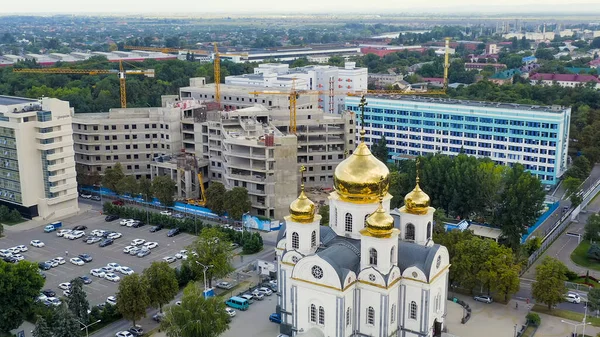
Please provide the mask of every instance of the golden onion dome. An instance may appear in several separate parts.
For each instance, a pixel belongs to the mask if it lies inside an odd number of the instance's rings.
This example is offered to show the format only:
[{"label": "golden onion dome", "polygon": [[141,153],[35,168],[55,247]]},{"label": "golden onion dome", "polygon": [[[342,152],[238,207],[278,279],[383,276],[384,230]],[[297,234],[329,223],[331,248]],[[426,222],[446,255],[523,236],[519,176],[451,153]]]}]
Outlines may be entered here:
[{"label": "golden onion dome", "polygon": [[388,237],[392,234],[394,227],[394,220],[392,216],[385,211],[380,201],[379,208],[366,219],[366,229],[361,230],[361,234],[376,237]]},{"label": "golden onion dome", "polygon": [[430,197],[423,191],[421,189],[419,185],[419,179],[417,176],[417,182],[415,188],[405,196],[404,200],[405,202],[405,209],[408,213],[421,215],[426,214],[430,205]]},{"label": "golden onion dome", "polygon": [[313,222],[315,213],[315,204],[305,195],[304,190],[304,183],[301,186],[301,192],[298,198],[291,203],[289,208],[292,220],[299,223],[309,223]]},{"label": "golden onion dome", "polygon": [[362,140],[352,155],[347,158],[336,167],[334,177],[334,187],[342,200],[357,203],[372,203],[378,200],[379,195],[385,195],[389,188],[389,170],[385,164],[373,156],[371,152],[365,143]]}]

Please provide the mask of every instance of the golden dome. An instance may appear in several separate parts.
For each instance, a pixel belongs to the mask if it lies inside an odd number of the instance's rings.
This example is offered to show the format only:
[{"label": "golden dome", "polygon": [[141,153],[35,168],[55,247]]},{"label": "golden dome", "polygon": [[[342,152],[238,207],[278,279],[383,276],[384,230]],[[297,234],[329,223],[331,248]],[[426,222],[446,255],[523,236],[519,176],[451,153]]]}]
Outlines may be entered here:
[{"label": "golden dome", "polygon": [[430,203],[430,197],[426,193],[422,191],[419,185],[419,179],[417,176],[417,182],[415,188],[405,196],[404,200],[405,202],[405,209],[408,213],[421,215],[427,213]]},{"label": "golden dome", "polygon": [[304,183],[301,187],[301,192],[298,198],[291,203],[289,208],[292,220],[299,223],[309,223],[313,222],[315,213],[315,206],[313,202],[305,195],[304,190]]},{"label": "golden dome", "polygon": [[336,167],[334,177],[334,187],[342,200],[350,202],[361,203],[372,203],[378,200],[379,195],[385,195],[389,188],[389,170],[385,164],[377,159],[370,151],[365,143],[361,141],[352,155],[347,158]]},{"label": "golden dome", "polygon": [[394,227],[394,221],[393,217],[384,210],[382,205],[380,201],[379,208],[366,219],[366,229],[361,230],[361,234],[376,237],[388,237],[392,234]]}]

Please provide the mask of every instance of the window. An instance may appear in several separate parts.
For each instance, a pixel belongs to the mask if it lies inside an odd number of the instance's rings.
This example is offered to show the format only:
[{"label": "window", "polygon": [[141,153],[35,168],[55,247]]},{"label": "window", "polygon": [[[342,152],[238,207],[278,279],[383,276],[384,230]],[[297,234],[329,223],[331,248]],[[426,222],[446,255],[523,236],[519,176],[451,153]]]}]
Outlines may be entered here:
[{"label": "window", "polygon": [[396,310],[396,304],[392,304],[391,308],[390,317],[390,322],[393,323],[395,322]]},{"label": "window", "polygon": [[310,307],[310,322],[312,323],[316,323],[317,319],[316,306],[313,304],[311,304]]},{"label": "window", "polygon": [[350,213],[346,213],[345,218],[345,231],[350,232],[352,232],[353,228],[352,220],[352,216]]},{"label": "window", "polygon": [[372,306],[367,308],[366,323],[369,325],[374,325],[375,321],[375,312]]},{"label": "window", "polygon": [[391,248],[390,253],[390,263],[394,265],[396,264],[396,257],[395,246]]},{"label": "window", "polygon": [[412,301],[410,305],[410,318],[416,320],[417,318],[417,305],[415,301]]},{"label": "window", "polygon": [[311,270],[312,271],[312,275],[317,279],[321,279],[323,276],[323,271],[321,267],[314,265]]},{"label": "window", "polygon": [[324,325],[325,321],[325,312],[323,307],[321,305],[319,308],[319,323],[320,325]]},{"label": "window", "polygon": [[432,226],[431,222],[428,222],[427,227],[427,239],[430,239],[432,234],[431,233],[432,228],[430,227]]},{"label": "window", "polygon": [[412,223],[408,223],[406,226],[405,236],[405,240],[414,240],[415,238],[415,228],[413,224]]},{"label": "window", "polygon": [[436,268],[439,268],[441,264],[441,256],[440,254],[437,258],[436,264]]},{"label": "window", "polygon": [[346,315],[346,326],[350,326],[351,324],[351,308],[347,308]]},{"label": "window", "polygon": [[297,232],[293,232],[292,235],[292,249],[298,249],[299,247],[299,236]]},{"label": "window", "polygon": [[315,247],[317,245],[316,232],[317,231],[313,231],[311,235],[311,247]]},{"label": "window", "polygon": [[369,260],[370,265],[377,265],[377,253],[376,249],[372,248],[370,248],[369,251]]}]

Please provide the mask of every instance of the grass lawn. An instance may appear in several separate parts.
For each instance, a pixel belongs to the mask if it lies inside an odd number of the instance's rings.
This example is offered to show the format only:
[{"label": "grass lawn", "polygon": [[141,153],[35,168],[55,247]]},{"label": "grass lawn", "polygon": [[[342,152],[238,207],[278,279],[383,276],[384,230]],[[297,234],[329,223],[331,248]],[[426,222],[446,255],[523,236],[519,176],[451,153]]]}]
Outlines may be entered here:
[{"label": "grass lawn", "polygon": [[[547,306],[538,304],[535,304],[532,309],[532,311],[545,314],[554,316],[570,320],[577,322],[582,322],[585,314],[571,311],[558,309],[548,310]],[[591,323],[592,326],[600,327],[600,318],[594,317],[587,315],[587,321]],[[543,319],[542,322],[543,325]]]},{"label": "grass lawn", "polygon": [[582,267],[589,268],[600,272],[600,265],[597,261],[589,260],[587,257],[587,252],[590,247],[590,242],[584,239],[578,246],[571,254],[571,260],[576,264]]}]

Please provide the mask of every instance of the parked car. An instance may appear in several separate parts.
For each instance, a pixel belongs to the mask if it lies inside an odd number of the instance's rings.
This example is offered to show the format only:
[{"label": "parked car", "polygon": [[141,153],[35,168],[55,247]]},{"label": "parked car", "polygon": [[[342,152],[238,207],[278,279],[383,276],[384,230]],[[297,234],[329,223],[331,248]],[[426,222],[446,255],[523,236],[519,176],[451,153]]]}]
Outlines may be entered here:
[{"label": "parked car", "polygon": [[108,304],[112,305],[116,305],[117,301],[116,296],[108,296],[106,302]]},{"label": "parked car", "polygon": [[91,200],[97,201],[101,201],[101,197],[97,195],[93,195],[91,198]]},{"label": "parked car", "polygon": [[120,331],[115,334],[115,337],[134,337],[133,334],[132,334],[128,331]]},{"label": "parked car", "polygon": [[152,227],[151,227],[149,231],[151,232],[155,232],[159,231],[164,228],[163,225],[160,224]]},{"label": "parked car", "polygon": [[45,262],[39,262],[38,265],[39,269],[44,270],[48,270],[52,268],[53,267],[49,264]]},{"label": "parked car", "polygon": [[94,259],[88,254],[80,254],[78,257],[82,260],[87,263],[92,261]]},{"label": "parked car", "polygon": [[55,297],[56,295],[56,294],[53,290],[49,289],[44,289],[46,290],[42,290],[42,292],[45,296],[50,297]]},{"label": "parked car", "polygon": [[567,295],[565,297],[566,301],[571,303],[575,303],[579,304],[581,301],[581,299],[579,295],[575,293],[567,293]]},{"label": "parked car", "polygon": [[258,289],[260,292],[268,296],[270,296],[274,293],[273,292],[270,288],[264,287],[262,287]]},{"label": "parked car", "polygon": [[113,273],[107,273],[104,278],[107,280],[114,282],[116,282],[120,281],[120,277],[117,275]]},{"label": "parked car", "polygon": [[134,272],[131,268],[124,266],[120,266],[122,267],[115,269],[119,272],[125,275],[130,275],[134,273]]},{"label": "parked car", "polygon": [[163,260],[168,263],[172,263],[176,261],[176,258],[171,256],[166,256],[168,257],[164,257]]},{"label": "parked car", "polygon": [[57,257],[52,260],[54,261],[60,265],[67,263],[65,262],[67,261],[63,258],[61,257]]},{"label": "parked car", "polygon": [[17,263],[18,261],[18,259],[12,256],[6,256],[8,257],[4,257],[3,260],[4,261],[8,263]]},{"label": "parked car", "polygon": [[104,278],[105,276],[105,272],[103,270],[99,269],[92,269],[90,272],[91,275],[97,277]]},{"label": "parked car", "polygon": [[80,195],[81,198],[86,199],[91,199],[92,197],[92,195],[88,193],[84,192],[83,191]]},{"label": "parked car", "polygon": [[144,332],[143,328],[141,326],[137,325],[130,327],[128,331],[135,336],[142,336]]},{"label": "parked car", "polygon": [[132,256],[136,256],[142,249],[141,247],[133,247],[129,252],[130,255]]},{"label": "parked car", "polygon": [[105,239],[101,242],[100,242],[99,246],[101,247],[105,247],[109,245],[113,244],[114,241],[111,239]]},{"label": "parked car", "polygon": [[79,279],[81,279],[84,284],[88,284],[92,283],[92,279],[85,275],[84,276],[80,276]]},{"label": "parked car", "polygon": [[489,303],[488,304],[493,302],[493,298],[490,296],[484,295],[480,295],[478,296],[474,296],[474,300],[477,301],[485,303]]},{"label": "parked car", "polygon": [[116,220],[120,218],[119,217],[118,215],[108,215],[105,217],[105,221],[107,222],[111,222]]},{"label": "parked car", "polygon": [[122,234],[118,232],[113,232],[115,233],[110,233],[107,237],[107,238],[112,239],[117,239],[122,237]]},{"label": "parked car", "polygon": [[147,242],[143,244],[144,247],[148,249],[153,249],[157,247],[158,247],[158,243],[156,242]]},{"label": "parked car", "polygon": [[97,236],[91,236],[87,238],[85,242],[88,244],[93,244],[102,241],[102,238]]},{"label": "parked car", "polygon": [[255,299],[260,301],[264,299],[264,294],[257,290],[255,290],[251,293],[254,298]]},{"label": "parked car", "polygon": [[70,261],[72,264],[80,266],[82,266],[86,263],[83,260],[77,257],[73,257],[75,258],[71,258]]},{"label": "parked car", "polygon": [[61,283],[57,286],[61,289],[64,290],[71,289],[71,283],[69,282],[63,282],[65,283]]},{"label": "parked car", "polygon": [[134,221],[131,227],[136,228],[137,228],[141,227],[145,225],[145,223],[141,221],[137,221],[136,219],[135,223]]},{"label": "parked car", "polygon": [[233,288],[233,284],[229,283],[230,282],[226,282],[222,281],[224,282],[218,282],[216,285],[216,287],[223,289],[224,289],[228,290]]},{"label": "parked car", "polygon": [[112,201],[112,203],[113,205],[122,206],[124,205],[124,202],[121,200],[116,200]]},{"label": "parked car", "polygon": [[87,229],[87,226],[82,225],[78,225],[74,227],[73,226],[73,230],[80,230],[82,231]]},{"label": "parked car", "polygon": [[168,237],[172,237],[177,235],[180,234],[180,229],[178,228],[174,228],[170,230],[169,231],[167,234]]},{"label": "parked car", "polygon": [[134,221],[134,219],[123,219],[118,223],[122,226],[127,226],[129,223]]},{"label": "parked car", "polygon": [[123,252],[127,254],[133,249],[137,248],[133,246],[126,246],[125,248],[124,246]]},{"label": "parked car", "polygon": [[161,215],[170,216],[172,215],[172,212],[165,210],[160,212]]},{"label": "parked car", "polygon": [[157,322],[160,323],[164,317],[164,314],[159,312],[159,313],[156,314],[152,316],[152,319]]},{"label": "parked car", "polygon": [[180,213],[175,213],[177,214],[173,214],[172,217],[178,219],[182,219],[186,216]]},{"label": "parked car", "polygon": [[42,241],[38,240],[31,240],[30,243],[31,246],[40,248],[45,246],[45,245]]},{"label": "parked car", "polygon": [[272,313],[269,317],[269,321],[273,322],[274,323],[281,324],[281,317],[280,315],[276,313]]},{"label": "parked car", "polygon": [[149,249],[141,248],[140,248],[137,254],[137,257],[144,257],[150,254],[150,250]]},{"label": "parked car", "polygon": [[143,239],[135,239],[131,241],[130,245],[133,246],[143,245],[146,241]]},{"label": "parked car", "polygon": [[230,317],[234,317],[236,315],[236,311],[230,308],[226,307],[225,309],[227,313]]}]

